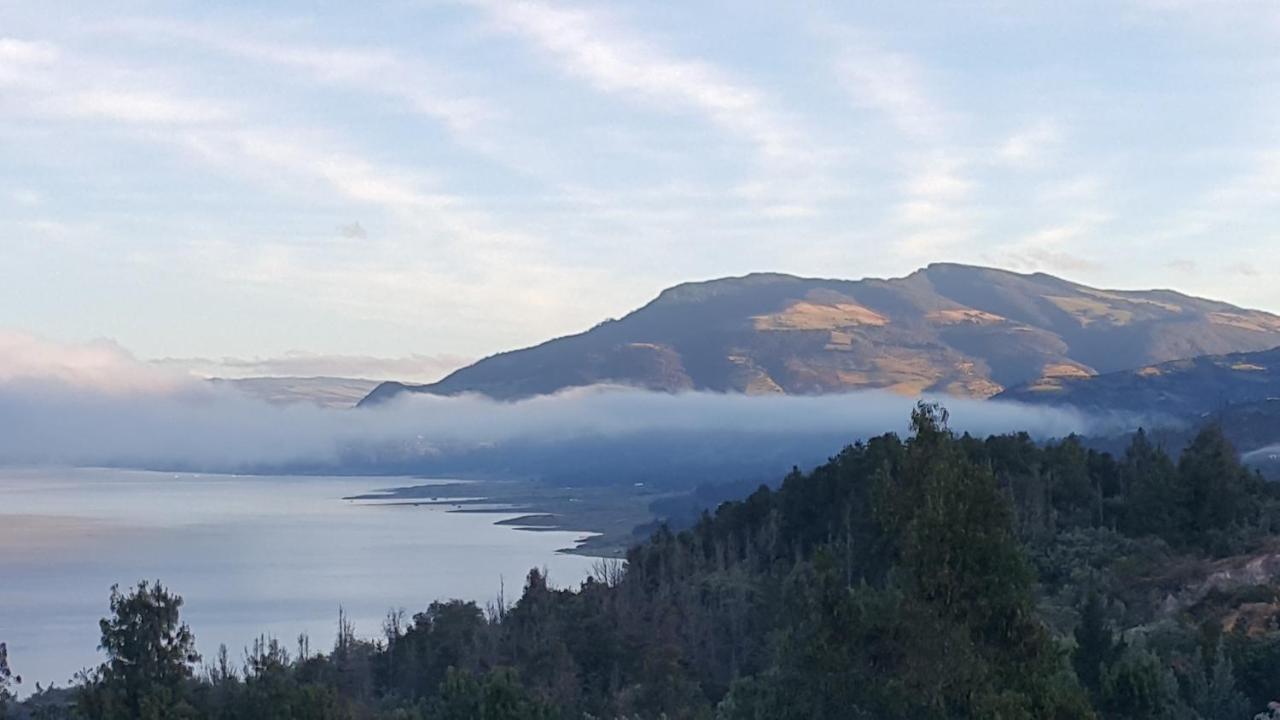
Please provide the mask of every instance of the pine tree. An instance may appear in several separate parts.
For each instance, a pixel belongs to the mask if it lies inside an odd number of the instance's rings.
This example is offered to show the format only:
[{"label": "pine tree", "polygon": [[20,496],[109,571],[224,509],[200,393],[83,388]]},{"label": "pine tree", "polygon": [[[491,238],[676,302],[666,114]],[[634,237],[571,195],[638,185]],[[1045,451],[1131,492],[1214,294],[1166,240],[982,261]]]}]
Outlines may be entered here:
[{"label": "pine tree", "polygon": [[1106,668],[1113,661],[1117,648],[1112,632],[1106,621],[1105,608],[1101,596],[1095,591],[1091,591],[1088,595],[1081,613],[1081,620],[1074,632],[1076,647],[1072,656],[1072,662],[1081,685],[1096,697],[1102,692],[1102,682]]}]

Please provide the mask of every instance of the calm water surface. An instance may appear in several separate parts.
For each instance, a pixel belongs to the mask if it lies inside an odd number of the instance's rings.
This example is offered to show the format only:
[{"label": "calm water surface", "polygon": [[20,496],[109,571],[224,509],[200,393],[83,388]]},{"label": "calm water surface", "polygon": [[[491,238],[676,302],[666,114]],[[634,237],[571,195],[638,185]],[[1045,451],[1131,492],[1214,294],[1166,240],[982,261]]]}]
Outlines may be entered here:
[{"label": "calm water surface", "polygon": [[105,614],[110,586],[157,578],[185,598],[184,614],[207,660],[225,642],[235,656],[260,633],[278,637],[291,647],[299,633],[308,632],[313,649],[326,648],[332,643],[339,606],[343,606],[362,636],[375,636],[388,609],[423,610],[432,600],[456,597],[484,602],[493,600],[504,583],[509,602],[517,598],[529,568],[546,567],[554,584],[573,585],[585,577],[592,559],[555,553],[583,538],[581,533],[524,531],[494,524],[508,515],[450,513],[447,506],[411,506],[341,500],[345,496],[423,482],[411,478],[247,477],[161,473],[95,469],[0,471],[0,641],[8,642],[12,669],[25,677],[24,691],[30,691],[35,681],[65,683],[75,670],[99,663],[97,620]]}]

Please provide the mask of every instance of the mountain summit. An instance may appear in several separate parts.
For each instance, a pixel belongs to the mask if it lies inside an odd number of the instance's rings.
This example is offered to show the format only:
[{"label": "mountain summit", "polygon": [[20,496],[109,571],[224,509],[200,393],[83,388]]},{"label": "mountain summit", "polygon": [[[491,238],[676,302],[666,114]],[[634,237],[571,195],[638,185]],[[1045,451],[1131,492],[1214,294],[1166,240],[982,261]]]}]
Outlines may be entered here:
[{"label": "mountain summit", "polygon": [[803,278],[780,274],[758,274],[682,284],[663,291],[656,299],[618,320],[609,320],[583,333],[488,357],[431,385],[381,384],[361,404],[372,404],[408,391],[446,395],[474,392],[501,399],[514,399],[599,383],[621,384],[662,391],[699,390],[754,393],[815,394],[879,388],[909,394],[936,392],[986,398],[1013,386],[1045,380],[1096,375],[1202,355],[1254,351],[1280,346],[1280,316],[1164,290],[1120,291],[1095,289],[1042,273],[1028,274],[955,264],[933,264],[904,278],[849,280]]}]

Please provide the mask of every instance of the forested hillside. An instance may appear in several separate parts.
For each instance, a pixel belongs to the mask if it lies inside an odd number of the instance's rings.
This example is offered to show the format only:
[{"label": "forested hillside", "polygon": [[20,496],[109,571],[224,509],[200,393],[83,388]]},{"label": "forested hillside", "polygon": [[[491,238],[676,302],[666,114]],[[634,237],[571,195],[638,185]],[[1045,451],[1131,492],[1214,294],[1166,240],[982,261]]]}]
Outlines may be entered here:
[{"label": "forested hillside", "polygon": [[1245,720],[1280,698],[1279,556],[1270,554],[1280,518],[1280,494],[1242,466],[1219,430],[1207,427],[1175,461],[1140,433],[1120,458],[1087,449],[1074,438],[1042,447],[1023,434],[976,439],[948,431],[945,410],[921,405],[907,440],[889,434],[849,447],[810,474],[792,473],[776,491],[763,487],[678,534],[663,530],[630,551],[625,566],[605,564],[576,590],[553,589],[540,571],[531,571],[519,600],[485,608],[461,601],[437,603],[410,618],[393,612],[378,640],[357,639],[344,620],[329,651],[265,639],[238,653],[195,661],[190,631],[179,620],[180,599],[155,584],[115,593],[101,635],[107,661],[71,690],[45,692],[9,714],[89,718],[644,718],[802,719],[816,718],[1167,718]]}]

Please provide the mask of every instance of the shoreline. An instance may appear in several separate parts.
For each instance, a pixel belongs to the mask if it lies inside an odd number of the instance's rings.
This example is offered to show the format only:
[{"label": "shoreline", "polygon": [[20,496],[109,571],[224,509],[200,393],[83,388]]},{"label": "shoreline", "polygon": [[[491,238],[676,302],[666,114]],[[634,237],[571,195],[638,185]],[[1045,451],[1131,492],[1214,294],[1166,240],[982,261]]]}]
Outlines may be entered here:
[{"label": "shoreline", "polygon": [[558,553],[613,559],[624,557],[629,546],[643,539],[634,534],[635,529],[652,521],[654,516],[648,507],[653,501],[674,494],[652,490],[646,487],[556,487],[531,479],[498,480],[494,479],[468,479],[441,483],[432,478],[422,478],[424,484],[396,487],[341,498],[348,501],[381,504],[451,506],[446,511],[452,513],[517,515],[496,521],[495,524],[531,532],[561,531],[591,533],[574,547],[560,549]]}]

